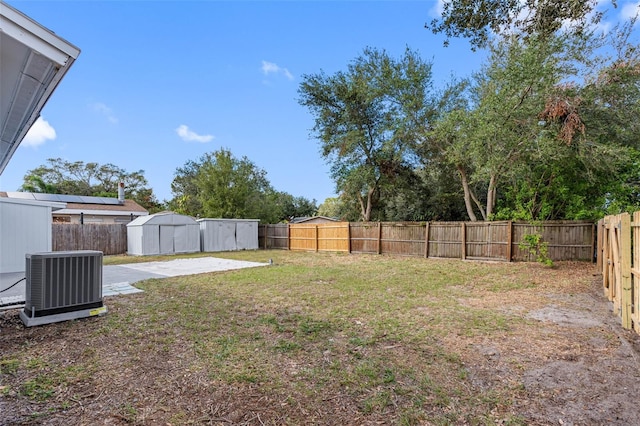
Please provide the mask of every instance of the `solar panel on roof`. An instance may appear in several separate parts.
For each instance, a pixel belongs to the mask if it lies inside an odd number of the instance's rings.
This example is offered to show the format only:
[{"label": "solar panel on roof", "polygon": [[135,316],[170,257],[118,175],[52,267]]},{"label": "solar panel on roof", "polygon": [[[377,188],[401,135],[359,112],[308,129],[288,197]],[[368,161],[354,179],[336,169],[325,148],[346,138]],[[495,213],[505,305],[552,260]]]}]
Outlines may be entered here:
[{"label": "solar panel on roof", "polygon": [[118,205],[120,205],[118,198],[104,197],[83,196],[68,194],[47,194],[41,193],[19,192],[7,192],[7,196],[11,198],[42,201],[55,202],[60,202],[84,204]]},{"label": "solar panel on roof", "polygon": [[61,201],[58,194],[50,194],[34,193],[33,195],[35,199],[36,200],[40,201],[59,202]]},{"label": "solar panel on roof", "polygon": [[118,205],[119,203],[116,198],[102,197],[86,196],[68,195],[64,195],[64,201],[69,202],[84,204],[89,204],[112,205]]},{"label": "solar panel on roof", "polygon": [[77,202],[88,204],[101,204],[97,201],[99,197],[82,196],[80,196],[80,201]]},{"label": "solar panel on roof", "polygon": [[60,201],[67,202],[77,203],[81,202],[81,197],[76,195],[65,194],[61,194],[59,195]]},{"label": "solar panel on roof", "polygon": [[113,198],[101,197],[101,199],[103,202],[103,204],[110,205],[118,205],[120,204],[118,199],[117,198]]}]

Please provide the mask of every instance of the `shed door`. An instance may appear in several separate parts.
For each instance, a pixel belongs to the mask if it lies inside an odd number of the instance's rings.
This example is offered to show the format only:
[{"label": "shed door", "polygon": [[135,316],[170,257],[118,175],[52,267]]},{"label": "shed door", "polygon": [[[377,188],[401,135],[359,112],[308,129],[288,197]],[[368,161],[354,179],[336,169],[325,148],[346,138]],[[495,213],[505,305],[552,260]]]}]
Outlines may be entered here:
[{"label": "shed door", "polygon": [[217,232],[218,241],[219,245],[218,247],[220,251],[231,251],[236,250],[236,223],[231,221],[222,221],[217,223],[218,227]]},{"label": "shed door", "polygon": [[169,254],[174,253],[174,226],[170,226],[160,225],[160,254]]},{"label": "shed door", "polygon": [[181,226],[174,226],[173,244],[174,252],[177,253],[181,253],[188,252],[189,250],[187,239],[187,228],[186,224]]},{"label": "shed door", "polygon": [[238,222],[236,228],[236,242],[238,250],[257,249],[258,247],[258,235],[257,222]]}]

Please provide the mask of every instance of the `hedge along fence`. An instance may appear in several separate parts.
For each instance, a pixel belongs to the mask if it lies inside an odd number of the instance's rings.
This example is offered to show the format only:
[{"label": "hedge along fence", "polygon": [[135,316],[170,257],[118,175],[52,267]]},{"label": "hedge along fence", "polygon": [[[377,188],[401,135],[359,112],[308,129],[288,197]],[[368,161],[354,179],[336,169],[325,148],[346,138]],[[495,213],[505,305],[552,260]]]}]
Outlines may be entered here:
[{"label": "hedge along fence", "polygon": [[519,247],[526,235],[539,234],[543,243],[547,245],[549,258],[553,260],[582,260],[593,261],[595,250],[595,223],[586,221],[571,221],[531,223],[504,221],[500,222],[445,222],[357,223],[341,222],[322,224],[294,224],[260,225],[259,229],[260,247],[268,249],[274,248],[295,250],[382,254],[444,258],[510,261],[514,260],[535,261],[535,256]]}]

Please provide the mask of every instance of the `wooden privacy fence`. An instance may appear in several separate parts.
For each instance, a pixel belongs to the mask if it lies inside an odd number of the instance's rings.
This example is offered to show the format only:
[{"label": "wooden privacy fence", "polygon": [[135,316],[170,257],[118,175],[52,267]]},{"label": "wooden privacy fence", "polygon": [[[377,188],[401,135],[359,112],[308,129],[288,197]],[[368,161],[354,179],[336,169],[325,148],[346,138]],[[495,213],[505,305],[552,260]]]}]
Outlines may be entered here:
[{"label": "wooden privacy fence", "polygon": [[572,221],[532,223],[504,221],[500,222],[425,222],[381,223],[357,223],[341,222],[322,224],[292,224],[260,225],[259,230],[260,247],[267,249],[280,249],[402,255],[409,256],[509,261],[515,260],[536,261],[533,255],[519,247],[525,236],[531,234],[540,234],[548,247],[549,257],[553,260],[593,260],[595,251],[595,224],[591,222],[576,222]]},{"label": "wooden privacy fence", "polygon": [[54,224],[52,226],[52,247],[53,251],[79,250],[96,250],[101,251],[106,255],[122,254],[127,252],[127,232],[125,224]]},{"label": "wooden privacy fence", "polygon": [[597,266],[602,272],[604,294],[613,304],[613,311],[621,317],[622,326],[627,329],[633,329],[640,334],[640,212],[634,212],[633,221],[628,213],[612,216],[608,216],[598,222],[598,229]]}]

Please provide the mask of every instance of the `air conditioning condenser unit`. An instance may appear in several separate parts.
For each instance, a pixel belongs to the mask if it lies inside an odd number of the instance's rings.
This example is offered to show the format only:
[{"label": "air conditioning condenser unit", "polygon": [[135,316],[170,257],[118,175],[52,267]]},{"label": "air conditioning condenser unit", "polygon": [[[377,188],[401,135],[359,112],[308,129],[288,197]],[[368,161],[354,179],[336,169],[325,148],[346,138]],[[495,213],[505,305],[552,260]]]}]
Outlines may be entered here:
[{"label": "air conditioning condenser unit", "polygon": [[33,253],[26,255],[26,283],[25,306],[20,312],[20,318],[27,327],[87,317],[106,314],[107,309],[102,300],[102,267],[103,253],[99,251],[86,251],[68,251]]}]

